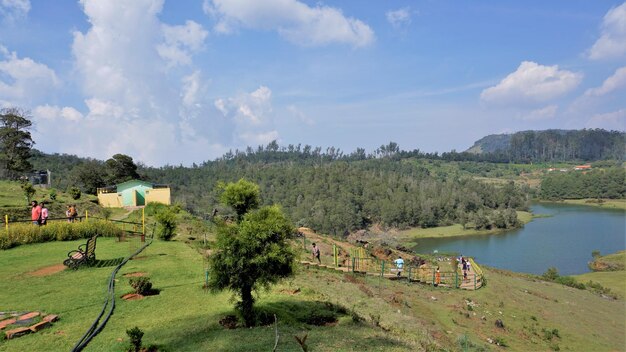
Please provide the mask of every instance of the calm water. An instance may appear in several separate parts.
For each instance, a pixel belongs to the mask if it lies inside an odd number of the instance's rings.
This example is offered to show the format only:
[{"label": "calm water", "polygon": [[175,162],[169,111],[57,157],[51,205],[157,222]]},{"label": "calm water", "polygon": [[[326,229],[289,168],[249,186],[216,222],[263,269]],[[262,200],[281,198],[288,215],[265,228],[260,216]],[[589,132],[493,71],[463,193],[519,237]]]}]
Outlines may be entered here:
[{"label": "calm water", "polygon": [[553,204],[531,205],[534,214],[548,214],[552,217],[537,218],[520,229],[497,235],[482,235],[457,238],[421,239],[415,249],[419,253],[427,253],[437,250],[441,252],[455,252],[474,257],[480,263],[495,267],[514,271],[541,274],[549,267],[556,267],[561,275],[581,274],[589,271],[587,264],[591,259],[591,252],[598,249],[603,255],[626,249],[626,212],[619,210],[609,210],[588,206]]}]

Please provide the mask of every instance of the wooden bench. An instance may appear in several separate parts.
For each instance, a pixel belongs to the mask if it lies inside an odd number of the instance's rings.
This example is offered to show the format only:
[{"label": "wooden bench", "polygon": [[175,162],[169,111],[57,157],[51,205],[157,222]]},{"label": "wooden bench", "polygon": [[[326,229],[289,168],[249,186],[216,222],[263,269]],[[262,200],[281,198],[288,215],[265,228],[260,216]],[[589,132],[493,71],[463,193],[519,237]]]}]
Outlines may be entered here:
[{"label": "wooden bench", "polygon": [[69,268],[76,269],[83,264],[87,265],[91,265],[95,262],[96,258],[95,254],[97,234],[92,237],[88,239],[86,243],[79,246],[77,250],[73,250],[68,253],[68,258],[62,263]]}]

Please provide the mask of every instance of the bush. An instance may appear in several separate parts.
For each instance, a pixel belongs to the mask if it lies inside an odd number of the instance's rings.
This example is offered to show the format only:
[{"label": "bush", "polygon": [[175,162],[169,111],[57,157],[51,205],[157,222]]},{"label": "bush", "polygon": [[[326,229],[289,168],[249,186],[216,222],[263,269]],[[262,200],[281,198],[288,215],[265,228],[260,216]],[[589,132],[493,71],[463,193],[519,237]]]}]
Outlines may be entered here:
[{"label": "bush", "polygon": [[176,219],[176,214],[174,210],[169,207],[166,207],[161,209],[157,212],[156,217],[158,224],[157,233],[160,239],[168,241],[174,236],[174,232],[177,226]]},{"label": "bush", "polygon": [[103,237],[117,237],[122,234],[122,230],[115,225],[109,222],[94,220],[73,223],[63,222],[53,222],[45,226],[38,226],[24,223],[10,224],[8,232],[4,229],[0,230],[0,249],[7,249],[15,247],[22,244],[28,244],[55,241],[66,241],[75,240],[83,238],[89,238],[96,234],[96,233]]},{"label": "bush", "polygon": [[75,187],[70,187],[68,190],[68,192],[73,199],[76,200],[80,198],[81,196],[81,192],[79,188]]},{"label": "bush", "polygon": [[135,290],[135,293],[143,295],[149,295],[152,291],[152,284],[149,277],[133,277],[129,279],[129,283],[131,287]]},{"label": "bush", "polygon": [[141,350],[142,342],[142,338],[144,334],[144,332],[140,329],[138,327],[134,327],[134,328],[126,330],[127,335],[129,336],[131,345],[129,351],[139,352]]},{"label": "bush", "polygon": [[57,191],[54,189],[50,189],[49,194],[50,199],[52,200],[56,200],[57,196]]}]

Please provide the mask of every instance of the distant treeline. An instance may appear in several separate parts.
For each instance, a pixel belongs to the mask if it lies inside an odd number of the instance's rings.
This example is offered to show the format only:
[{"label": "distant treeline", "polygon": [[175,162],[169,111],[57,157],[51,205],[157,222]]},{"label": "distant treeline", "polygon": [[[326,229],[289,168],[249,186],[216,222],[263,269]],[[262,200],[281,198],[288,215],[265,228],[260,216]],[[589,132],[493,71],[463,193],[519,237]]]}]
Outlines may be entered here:
[{"label": "distant treeline", "polygon": [[626,171],[622,168],[612,168],[605,170],[593,170],[589,172],[560,172],[556,171],[545,177],[541,184],[540,196],[544,199],[571,199],[594,198],[605,198],[616,199],[626,197]]},{"label": "distant treeline", "polygon": [[601,129],[584,129],[582,130],[560,130],[528,131],[518,132],[511,135],[494,135],[485,137],[476,143],[472,149],[481,151],[482,160],[496,162],[508,161],[520,163],[541,162],[575,161],[616,160],[624,160],[626,133],[617,131],[608,131]]}]

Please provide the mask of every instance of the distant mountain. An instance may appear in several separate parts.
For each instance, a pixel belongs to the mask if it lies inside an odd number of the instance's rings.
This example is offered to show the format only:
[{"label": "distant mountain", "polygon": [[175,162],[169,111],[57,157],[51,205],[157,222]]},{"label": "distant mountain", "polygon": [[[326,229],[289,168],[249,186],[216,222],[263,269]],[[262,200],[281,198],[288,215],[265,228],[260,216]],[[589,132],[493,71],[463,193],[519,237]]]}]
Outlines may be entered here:
[{"label": "distant mountain", "polygon": [[466,152],[474,154],[493,153],[500,151],[508,150],[510,146],[510,142],[512,134],[492,134],[484,137],[476,141],[472,147],[465,151]]}]

